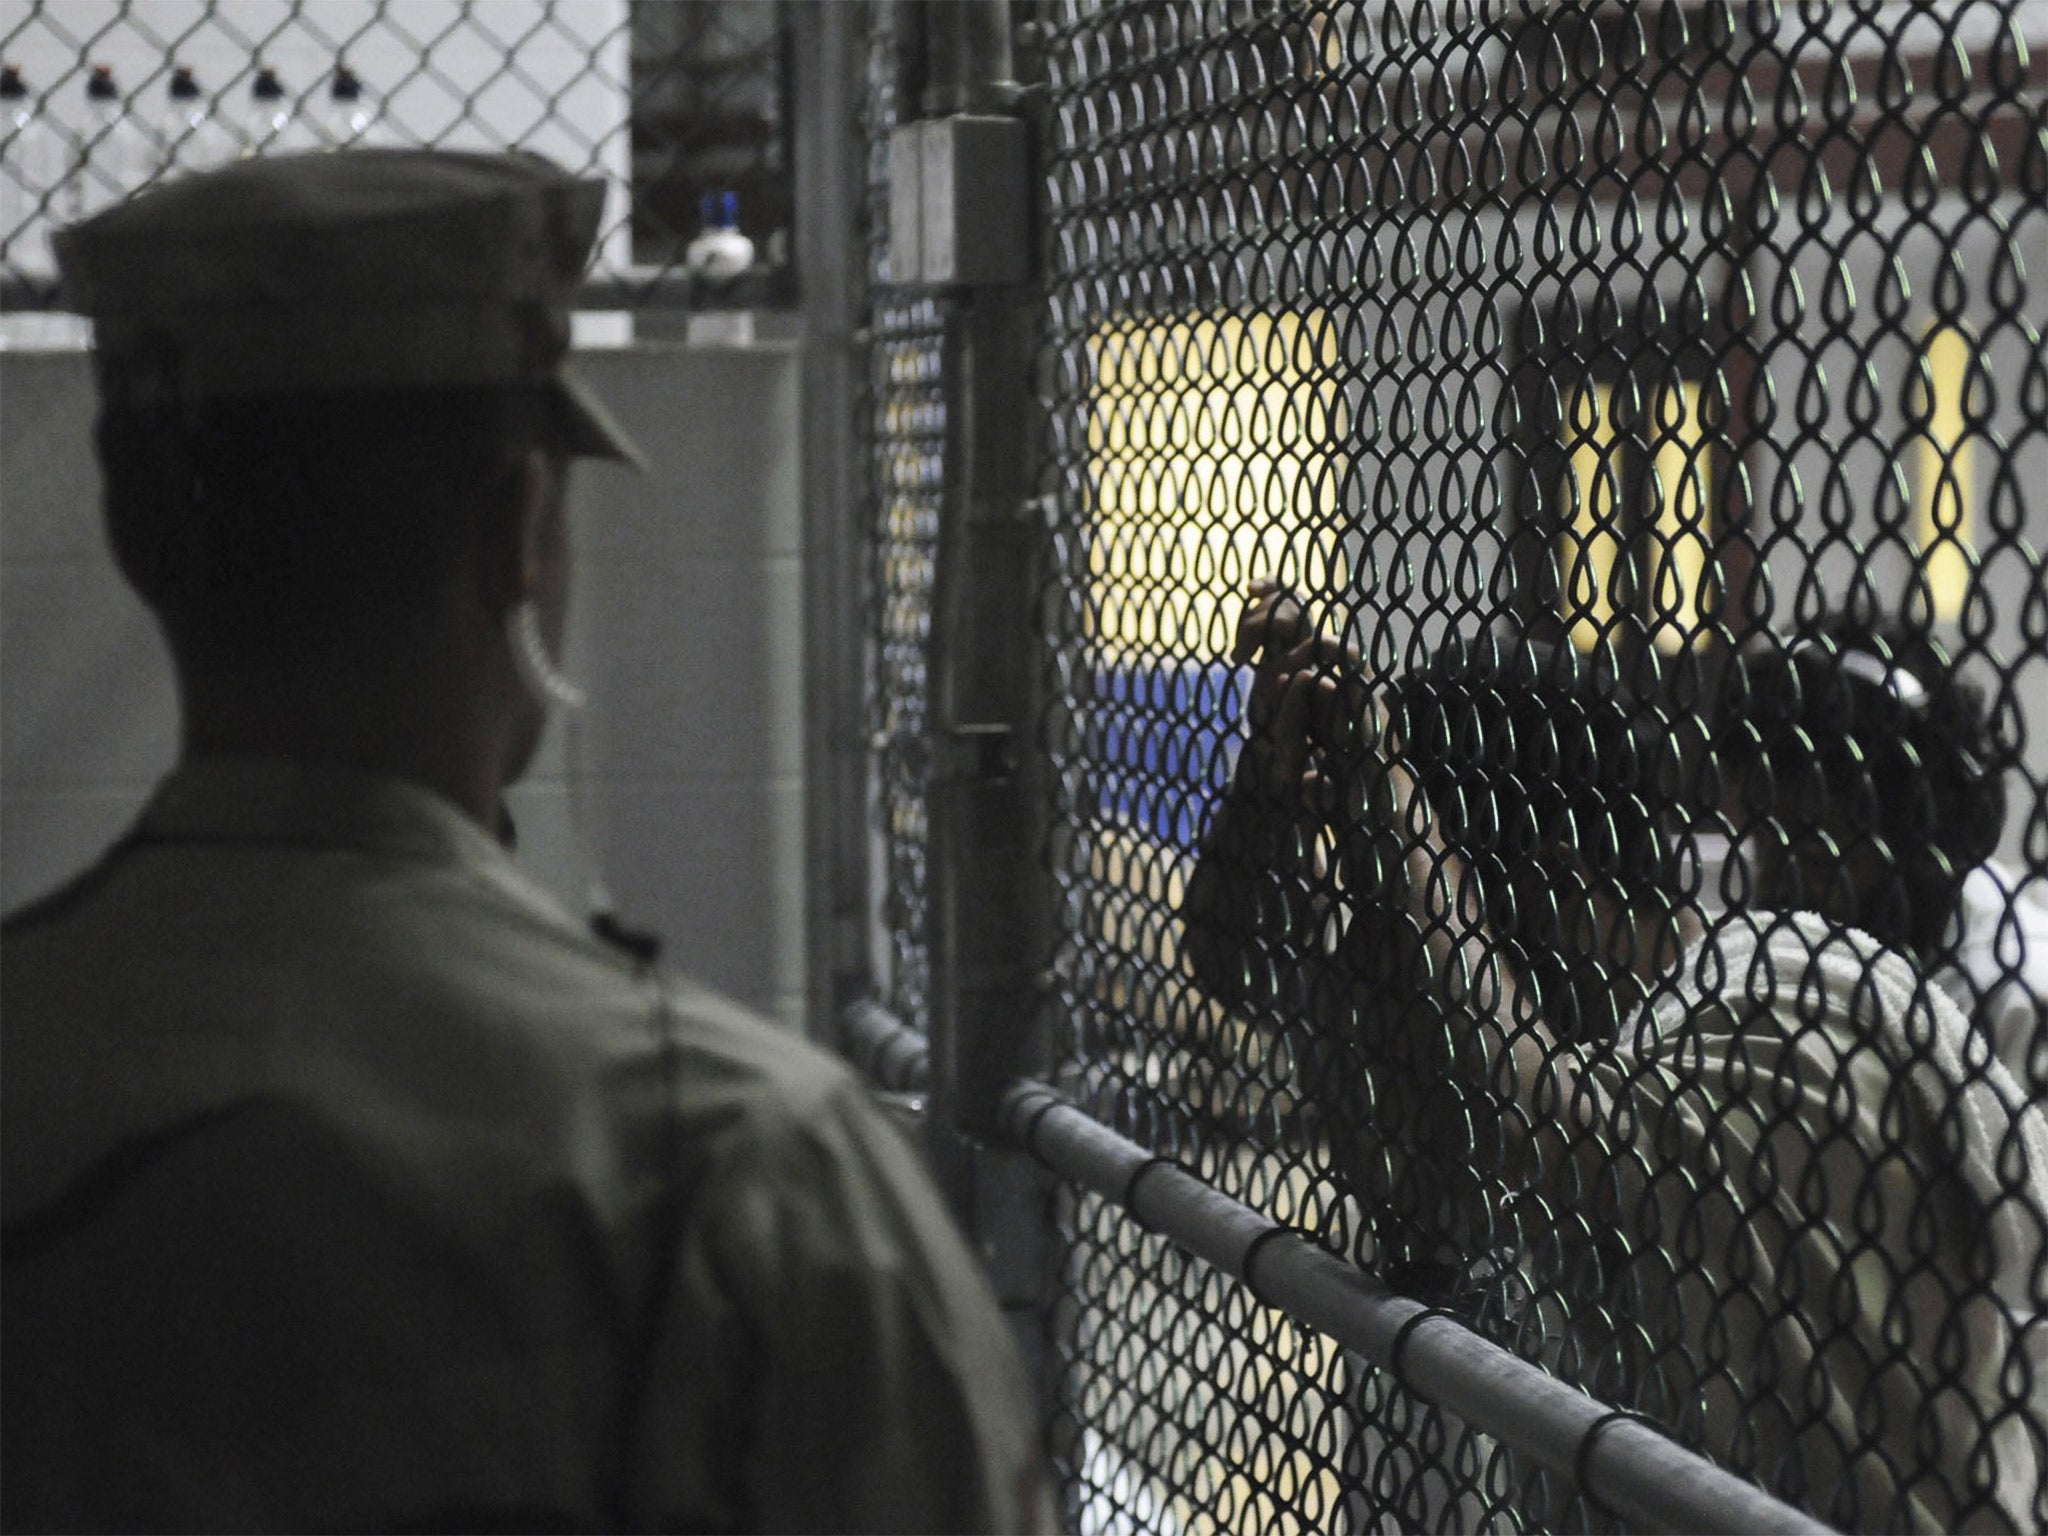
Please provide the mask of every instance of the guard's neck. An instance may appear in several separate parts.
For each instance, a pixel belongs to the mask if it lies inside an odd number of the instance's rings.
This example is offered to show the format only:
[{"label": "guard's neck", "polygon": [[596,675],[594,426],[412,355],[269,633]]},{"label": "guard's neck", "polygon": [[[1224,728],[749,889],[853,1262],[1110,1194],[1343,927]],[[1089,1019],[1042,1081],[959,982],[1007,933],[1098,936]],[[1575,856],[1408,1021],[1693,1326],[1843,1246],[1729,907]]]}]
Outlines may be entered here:
[{"label": "guard's neck", "polygon": [[395,660],[314,660],[274,670],[221,672],[180,668],[184,726],[182,756],[187,760],[224,756],[257,756],[334,766],[412,782],[438,793],[495,834],[501,824],[503,791],[528,751],[516,687],[473,658],[445,654]]}]

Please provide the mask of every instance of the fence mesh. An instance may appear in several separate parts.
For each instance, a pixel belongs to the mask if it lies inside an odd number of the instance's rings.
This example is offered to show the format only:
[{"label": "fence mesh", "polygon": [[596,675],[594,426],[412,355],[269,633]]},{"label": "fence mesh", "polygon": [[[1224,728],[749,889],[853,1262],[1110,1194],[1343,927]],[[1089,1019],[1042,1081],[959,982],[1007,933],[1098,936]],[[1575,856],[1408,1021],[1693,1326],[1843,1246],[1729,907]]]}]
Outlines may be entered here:
[{"label": "fence mesh", "polygon": [[[1101,1119],[1390,1282],[1845,1529],[2040,1528],[2048,1394],[2034,1314],[2042,1301],[2048,777],[2048,369],[2040,339],[2048,255],[2048,16],[2026,3],[1566,6],[1133,0],[1040,9],[1051,128],[1040,152],[1054,580],[1045,607],[1048,870],[1060,898],[1050,977],[1062,1086]],[[1605,1528],[1611,1517],[1104,1205],[1063,1196],[1054,1437],[1076,1527],[1093,1531]],[[887,646],[922,623],[907,496],[885,513]],[[913,720],[916,666],[885,662],[879,709]],[[892,820],[892,870],[915,883],[912,822]]]},{"label": "fence mesh", "polygon": [[884,953],[876,957],[882,999],[900,1021],[922,1032],[930,1023],[929,879],[926,858],[930,767],[928,658],[934,577],[947,470],[947,337],[952,318],[946,301],[892,286],[889,256],[889,130],[917,116],[916,104],[899,100],[894,7],[870,5],[864,135],[868,146],[866,216],[867,274],[871,287],[865,514],[870,542],[869,594],[873,621],[868,712],[881,891],[880,923]]},{"label": "fence mesh", "polygon": [[[614,306],[788,302],[792,195],[786,103],[788,14],[779,0],[492,0],[146,0],[30,0],[0,17],[0,272],[10,307],[36,309],[56,302],[50,231],[162,179],[238,157],[357,145],[534,150],[579,173],[601,177],[611,186],[593,274]],[[689,262],[690,242],[728,217],[754,244],[753,260],[733,266]],[[698,273],[696,292],[671,280],[687,270]]]}]

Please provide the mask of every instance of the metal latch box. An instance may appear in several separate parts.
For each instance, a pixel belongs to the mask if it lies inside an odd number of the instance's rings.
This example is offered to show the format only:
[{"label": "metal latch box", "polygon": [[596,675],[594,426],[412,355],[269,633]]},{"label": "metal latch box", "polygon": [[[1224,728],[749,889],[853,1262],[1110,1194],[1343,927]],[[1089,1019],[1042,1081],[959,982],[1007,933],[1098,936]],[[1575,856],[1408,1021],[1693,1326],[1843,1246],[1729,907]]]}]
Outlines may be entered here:
[{"label": "metal latch box", "polygon": [[894,130],[890,138],[890,273],[894,283],[929,286],[992,286],[1019,283],[1030,274],[1027,127],[1020,119],[1003,116],[962,114],[916,122]]}]

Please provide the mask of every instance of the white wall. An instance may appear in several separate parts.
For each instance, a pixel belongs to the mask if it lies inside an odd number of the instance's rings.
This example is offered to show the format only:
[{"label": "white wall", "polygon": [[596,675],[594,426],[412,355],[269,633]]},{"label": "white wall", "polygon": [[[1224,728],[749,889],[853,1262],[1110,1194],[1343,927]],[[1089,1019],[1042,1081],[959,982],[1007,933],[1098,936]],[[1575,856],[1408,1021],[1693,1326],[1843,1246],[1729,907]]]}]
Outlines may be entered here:
[{"label": "white wall", "polygon": [[[651,456],[649,477],[607,465],[579,466],[573,500],[579,564],[568,665],[592,690],[579,776],[558,728],[513,803],[528,866],[577,903],[586,884],[569,817],[573,790],[587,809],[596,856],[626,918],[661,933],[672,965],[794,1025],[804,1002],[801,551],[797,447],[798,365],[793,345],[745,348],[637,348],[582,354],[578,364]],[[176,719],[167,664],[153,623],[113,570],[100,530],[98,476],[91,457],[92,384],[85,354],[0,352],[0,901],[8,910],[62,883],[124,828],[176,752]]]}]

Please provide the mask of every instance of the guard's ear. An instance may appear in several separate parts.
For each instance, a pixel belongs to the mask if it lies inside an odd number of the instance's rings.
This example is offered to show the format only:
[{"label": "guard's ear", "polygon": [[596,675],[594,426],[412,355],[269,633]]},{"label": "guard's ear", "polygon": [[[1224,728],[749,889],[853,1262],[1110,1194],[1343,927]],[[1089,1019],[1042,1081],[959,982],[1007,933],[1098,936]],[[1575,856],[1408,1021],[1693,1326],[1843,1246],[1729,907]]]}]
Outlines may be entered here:
[{"label": "guard's ear", "polygon": [[537,597],[561,557],[563,533],[558,482],[561,471],[553,457],[537,445],[521,445],[504,456],[485,496],[479,513],[480,567],[485,605],[498,616]]}]

